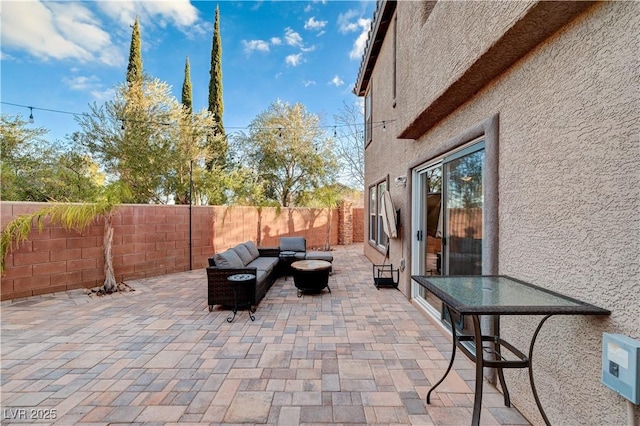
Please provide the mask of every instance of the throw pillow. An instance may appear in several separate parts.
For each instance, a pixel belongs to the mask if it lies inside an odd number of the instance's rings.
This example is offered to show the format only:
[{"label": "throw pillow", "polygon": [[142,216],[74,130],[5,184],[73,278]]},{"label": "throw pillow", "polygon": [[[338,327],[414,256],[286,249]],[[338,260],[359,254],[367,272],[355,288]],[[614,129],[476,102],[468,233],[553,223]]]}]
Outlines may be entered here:
[{"label": "throw pillow", "polygon": [[281,251],[306,252],[306,241],[304,237],[281,237],[279,245]]},{"label": "throw pillow", "polygon": [[253,241],[248,241],[244,243],[244,244],[253,258],[252,261],[260,256],[260,253],[258,249]]},{"label": "throw pillow", "polygon": [[253,259],[253,258],[246,246],[243,244],[238,244],[238,245],[232,248],[238,255],[242,261],[245,266],[249,264]]},{"label": "throw pillow", "polygon": [[243,268],[244,264],[236,252],[231,249],[229,249],[224,252],[215,254],[214,256],[214,260],[216,264],[219,268]]}]

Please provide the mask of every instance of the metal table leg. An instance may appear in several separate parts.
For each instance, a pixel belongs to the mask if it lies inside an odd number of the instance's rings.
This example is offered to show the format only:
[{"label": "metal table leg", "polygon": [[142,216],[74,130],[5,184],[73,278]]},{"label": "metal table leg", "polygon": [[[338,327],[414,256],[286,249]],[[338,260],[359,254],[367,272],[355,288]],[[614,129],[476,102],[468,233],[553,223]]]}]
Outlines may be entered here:
[{"label": "metal table leg", "polygon": [[[502,368],[498,367],[497,370],[499,380],[503,393],[504,400],[505,406],[509,407],[511,406],[510,401],[510,397]],[[494,329],[495,335],[499,338],[500,336],[500,317],[495,315],[495,331]],[[501,351],[499,343],[494,342],[494,349],[500,358],[501,356]]]},{"label": "metal table leg", "polygon": [[476,369],[475,387],[474,404],[472,420],[472,426],[478,426],[480,423],[480,419],[483,390],[483,384],[484,380],[483,373],[484,364],[483,347],[483,343],[480,322],[478,315],[472,315],[473,322],[476,351],[475,361]]},{"label": "metal table leg", "polygon": [[452,352],[450,361],[447,369],[442,378],[434,385],[430,389],[427,394],[426,401],[428,405],[430,402],[430,395],[444,380],[447,376],[451,370],[455,359],[457,343],[456,345],[456,336],[455,323],[452,317],[448,306],[444,304],[444,308],[448,315],[451,320],[453,334],[452,343]]},{"label": "metal table leg", "polygon": [[237,290],[235,284],[233,287],[234,299],[234,301],[233,316],[230,315],[226,320],[230,323],[235,319],[237,311],[238,311],[237,294]]},{"label": "metal table leg", "polygon": [[542,416],[544,421],[547,426],[552,426],[548,419],[544,411],[540,402],[534,382],[533,374],[532,369],[532,355],[535,342],[538,334],[542,326],[552,315],[546,315],[541,321],[537,327],[531,341],[529,352],[529,367],[528,367],[531,386],[534,397],[536,403],[540,413]]}]

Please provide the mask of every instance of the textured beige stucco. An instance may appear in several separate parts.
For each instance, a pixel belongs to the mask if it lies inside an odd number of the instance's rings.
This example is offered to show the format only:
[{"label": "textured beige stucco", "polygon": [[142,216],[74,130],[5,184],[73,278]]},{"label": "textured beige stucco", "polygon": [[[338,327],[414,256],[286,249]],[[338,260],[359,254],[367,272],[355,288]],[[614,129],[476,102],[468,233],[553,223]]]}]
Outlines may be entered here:
[{"label": "textured beige stucco", "polygon": [[[410,188],[397,188],[393,183],[395,176],[407,174],[409,165],[427,157],[447,141],[493,115],[499,114],[499,273],[511,275],[611,310],[610,318],[592,318],[576,316],[553,317],[543,326],[533,354],[534,372],[541,401],[552,424],[563,425],[595,425],[626,424],[626,401],[600,383],[601,341],[603,332],[620,333],[640,340],[640,120],[640,67],[638,41],[640,33],[640,4],[632,2],[613,2],[593,5],[495,79],[416,141],[395,139],[392,133],[374,130],[374,140],[365,152],[367,185],[389,175],[394,203],[410,211]],[[371,79],[374,121],[397,119],[391,128],[397,133],[447,85],[439,67],[454,72],[474,59],[470,52],[497,36],[529,8],[523,3],[452,2],[444,8],[435,7],[423,27],[419,18],[419,2],[399,2],[397,13],[402,36],[398,39],[399,87],[395,109],[390,98],[390,80],[393,76],[391,30],[386,37]],[[506,374],[513,404],[534,424],[541,424],[525,370]],[[539,318],[511,317],[503,320],[503,337],[525,351]],[[451,23],[474,15],[493,23],[488,36],[456,35],[446,30]],[[402,234],[391,245],[391,263],[410,258],[412,230],[406,221]],[[431,70],[418,57],[429,48],[443,57]],[[475,46],[472,50],[446,50],[454,37],[463,38]],[[365,254],[375,262],[382,260],[380,254],[365,243]],[[435,32],[426,40],[425,25],[437,17],[443,22],[431,23]],[[408,295],[409,269],[402,274],[401,289]],[[496,7],[495,15],[487,13],[487,6]],[[476,31],[486,31],[480,27],[469,26]]]}]

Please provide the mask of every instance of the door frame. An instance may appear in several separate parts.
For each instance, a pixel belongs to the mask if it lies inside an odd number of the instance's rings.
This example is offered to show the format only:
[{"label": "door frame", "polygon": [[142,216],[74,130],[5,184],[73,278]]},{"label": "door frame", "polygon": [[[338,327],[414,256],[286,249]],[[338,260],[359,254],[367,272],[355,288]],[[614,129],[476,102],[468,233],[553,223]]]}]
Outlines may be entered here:
[{"label": "door frame", "polygon": [[[499,275],[499,255],[498,251],[499,235],[499,115],[496,114],[472,126],[456,136],[428,151],[409,166],[409,173],[412,177],[409,190],[410,197],[411,230],[409,235],[411,236],[410,250],[412,275],[418,274],[421,259],[419,254],[421,253],[416,236],[420,228],[420,213],[421,207],[416,205],[416,192],[420,190],[420,185],[418,173],[430,165],[434,165],[448,155],[463,148],[471,142],[483,136],[485,147],[484,206],[483,225],[484,234],[482,245],[482,273],[486,275]],[[424,299],[415,297],[417,284],[411,281],[410,288],[410,295],[415,302],[429,313],[428,303],[420,303]],[[439,319],[439,313],[435,318]]]}]

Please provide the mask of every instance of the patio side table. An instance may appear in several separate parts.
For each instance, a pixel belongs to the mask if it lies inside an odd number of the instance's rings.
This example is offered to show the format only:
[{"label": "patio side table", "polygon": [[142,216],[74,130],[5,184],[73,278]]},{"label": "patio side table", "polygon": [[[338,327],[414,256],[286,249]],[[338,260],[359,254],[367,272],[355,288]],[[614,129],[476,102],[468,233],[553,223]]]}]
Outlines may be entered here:
[{"label": "patio side table", "polygon": [[[253,284],[255,281],[256,276],[252,274],[236,274],[228,277],[227,278],[231,285],[233,289],[234,295],[234,301],[233,316],[230,315],[227,319],[227,322],[231,323],[235,318],[239,306],[244,308],[244,306],[248,307],[249,315],[251,321],[255,321],[255,317],[251,314],[255,312],[256,308],[251,306],[251,301],[248,297],[246,301],[238,301],[238,287]],[[249,294],[246,292],[241,292],[241,294]]]},{"label": "patio side table", "polygon": [[[411,278],[443,302],[444,312],[451,321],[452,335],[452,353],[449,365],[443,376],[427,393],[426,402],[430,404],[430,395],[444,380],[452,368],[457,347],[476,365],[475,390],[472,426],[479,425],[481,409],[483,384],[483,367],[496,368],[504,396],[505,405],[510,407],[510,399],[503,372],[503,368],[527,368],[534,398],[546,425],[551,425],[540,402],[535,386],[531,359],[536,338],[543,324],[553,315],[611,315],[610,311],[569,297],[556,292],[503,275],[489,276],[429,276],[415,275]],[[531,338],[528,356],[500,337],[499,320],[501,315],[544,315]],[[473,335],[464,334],[456,328],[456,321],[451,313],[458,316],[469,315],[473,322]],[[480,316],[487,315],[493,317],[495,326],[494,335],[482,335]],[[506,359],[500,352],[505,349],[518,359]],[[485,359],[485,352],[491,353],[495,358]],[[491,346],[486,348],[483,342],[488,342]]]}]

